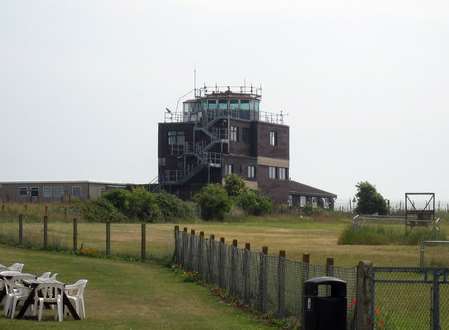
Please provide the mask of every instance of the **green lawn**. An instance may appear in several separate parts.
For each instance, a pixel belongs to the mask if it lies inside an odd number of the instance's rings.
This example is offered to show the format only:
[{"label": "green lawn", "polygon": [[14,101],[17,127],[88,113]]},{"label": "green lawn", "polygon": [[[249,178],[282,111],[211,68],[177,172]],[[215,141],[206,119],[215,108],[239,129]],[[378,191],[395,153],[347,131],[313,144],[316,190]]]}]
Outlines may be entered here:
[{"label": "green lawn", "polygon": [[19,249],[0,245],[0,263],[7,264],[18,261],[25,263],[24,271],[38,274],[47,271],[58,272],[60,281],[70,283],[84,277],[89,280],[86,296],[87,320],[80,321],[66,320],[61,324],[54,321],[49,313],[47,321],[39,322],[32,320],[13,320],[5,319],[2,312],[0,318],[0,329],[50,329],[54,328],[65,329],[204,329],[264,329],[268,327],[256,320],[249,314],[227,305],[210,294],[208,290],[196,284],[183,282],[181,278],[168,268],[155,263],[141,263],[75,256],[59,253]]}]

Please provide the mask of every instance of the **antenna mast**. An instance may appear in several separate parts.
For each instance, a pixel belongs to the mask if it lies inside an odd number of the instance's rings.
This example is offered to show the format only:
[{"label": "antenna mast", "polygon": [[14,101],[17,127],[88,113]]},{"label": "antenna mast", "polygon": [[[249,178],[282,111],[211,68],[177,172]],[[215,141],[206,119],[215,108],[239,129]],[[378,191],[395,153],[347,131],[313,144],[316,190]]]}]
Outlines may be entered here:
[{"label": "antenna mast", "polygon": [[197,95],[196,84],[196,67],[194,67],[194,97],[198,96]]}]

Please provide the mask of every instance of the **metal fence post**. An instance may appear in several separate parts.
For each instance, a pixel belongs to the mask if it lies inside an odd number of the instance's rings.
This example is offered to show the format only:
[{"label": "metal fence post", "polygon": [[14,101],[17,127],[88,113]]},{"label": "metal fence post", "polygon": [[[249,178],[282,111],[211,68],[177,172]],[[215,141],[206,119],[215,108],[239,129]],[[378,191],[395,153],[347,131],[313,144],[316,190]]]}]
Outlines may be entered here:
[{"label": "metal fence post", "polygon": [[236,257],[238,246],[238,242],[235,238],[232,243],[231,252],[231,272],[230,287],[231,295],[237,295],[237,255]]},{"label": "metal fence post", "polygon": [[202,230],[199,235],[199,239],[197,248],[198,252],[197,254],[198,256],[198,272],[200,275],[202,279],[204,279],[203,264],[203,255],[204,237],[204,233]]},{"label": "metal fence post", "polygon": [[180,256],[179,253],[179,246],[178,242],[179,236],[179,227],[177,224],[174,228],[174,245],[175,243],[174,250],[174,263],[177,265],[179,265]]},{"label": "metal fence post", "polygon": [[73,253],[76,253],[78,249],[77,241],[78,233],[77,222],[77,218],[73,218],[73,230],[72,234],[73,242]]},{"label": "metal fence post", "polygon": [[242,261],[243,263],[242,267],[243,271],[243,292],[244,304],[249,305],[250,303],[250,264],[251,266],[250,260],[251,256],[250,247],[250,243],[247,243],[246,242]]},{"label": "metal fence post", "polygon": [[141,261],[145,261],[146,257],[146,225],[147,224],[143,223],[141,225]]},{"label": "metal fence post", "polygon": [[192,229],[190,234],[189,245],[189,255],[188,270],[193,271],[195,271],[194,259],[195,253],[194,249],[195,231],[196,230]]},{"label": "metal fence post", "polygon": [[433,273],[433,277],[432,298],[432,329],[435,330],[441,330],[440,321],[440,286],[439,277],[440,275],[439,270],[434,270]]},{"label": "metal fence post", "polygon": [[259,310],[264,314],[267,310],[267,275],[267,261],[268,247],[264,246],[263,248],[262,246],[262,251],[260,254],[259,287]]},{"label": "metal fence post", "polygon": [[46,249],[47,249],[48,245],[48,216],[44,216],[43,221],[43,231],[44,229],[43,238],[43,248]]},{"label": "metal fence post", "polygon": [[18,229],[19,229],[18,235],[19,243],[21,246],[23,243],[23,215],[21,214],[19,214],[19,220],[18,225],[19,225]]},{"label": "metal fence post", "polygon": [[373,277],[373,264],[369,261],[360,261],[357,267],[357,277],[356,302],[357,300],[356,309],[356,324],[355,328],[358,329],[369,330],[373,329],[373,317],[372,312],[374,309],[374,285],[372,275]]},{"label": "metal fence post", "polygon": [[106,256],[110,256],[111,252],[111,233],[111,226],[110,221],[107,221],[106,224]]},{"label": "metal fence post", "polygon": [[278,317],[283,318],[285,315],[285,293],[286,271],[286,253],[283,249],[279,252],[278,265],[278,271],[277,269],[278,275],[278,309],[277,314],[278,312]]},{"label": "metal fence post", "polygon": [[214,278],[214,268],[215,248],[215,235],[211,234],[213,235],[210,235],[208,253],[209,253],[208,262],[208,281],[211,283],[213,283],[215,279]]},{"label": "metal fence post", "polygon": [[[326,276],[333,277],[334,275],[334,260],[332,257],[328,257],[326,260]],[[331,290],[329,286],[326,286],[326,294],[329,296],[331,294]]]}]

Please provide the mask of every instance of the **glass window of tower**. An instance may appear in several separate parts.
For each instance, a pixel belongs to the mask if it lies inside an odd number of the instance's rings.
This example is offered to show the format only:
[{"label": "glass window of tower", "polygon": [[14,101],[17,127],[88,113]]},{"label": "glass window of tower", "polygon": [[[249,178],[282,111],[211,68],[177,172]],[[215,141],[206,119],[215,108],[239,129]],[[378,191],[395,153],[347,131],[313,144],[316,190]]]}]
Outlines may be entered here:
[{"label": "glass window of tower", "polygon": [[228,101],[225,99],[220,99],[219,102],[219,109],[222,110],[227,110],[228,105]]},{"label": "glass window of tower", "polygon": [[236,110],[238,109],[239,101],[236,99],[231,99],[230,102],[230,110]]},{"label": "glass window of tower", "polygon": [[208,109],[211,110],[215,110],[217,107],[217,100],[208,100]]},{"label": "glass window of tower", "polygon": [[250,107],[249,100],[240,100],[240,110],[250,110]]}]

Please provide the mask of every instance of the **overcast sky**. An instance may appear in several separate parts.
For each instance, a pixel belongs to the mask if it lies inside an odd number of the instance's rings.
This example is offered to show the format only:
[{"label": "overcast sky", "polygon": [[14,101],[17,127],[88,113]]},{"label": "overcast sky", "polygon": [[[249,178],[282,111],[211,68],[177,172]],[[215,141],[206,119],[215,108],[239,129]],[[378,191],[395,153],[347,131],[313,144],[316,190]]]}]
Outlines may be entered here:
[{"label": "overcast sky", "polygon": [[37,1],[1,0],[0,8],[0,181],[21,180],[63,180],[74,179],[144,183],[157,176],[157,123],[162,120],[165,107],[175,108],[178,98],[193,88],[193,67],[198,69],[198,83],[232,85],[245,81],[263,85],[263,111],[287,111],[290,128],[291,178],[338,194],[341,200],[354,195],[354,185],[361,180],[370,180],[387,198],[400,199],[406,191],[436,191],[438,199],[449,200],[448,139],[449,123],[448,94],[449,78],[449,1],[391,0],[360,1],[324,0],[302,1],[215,1],[207,0],[175,1],[89,0],[83,1],[43,0]]}]

